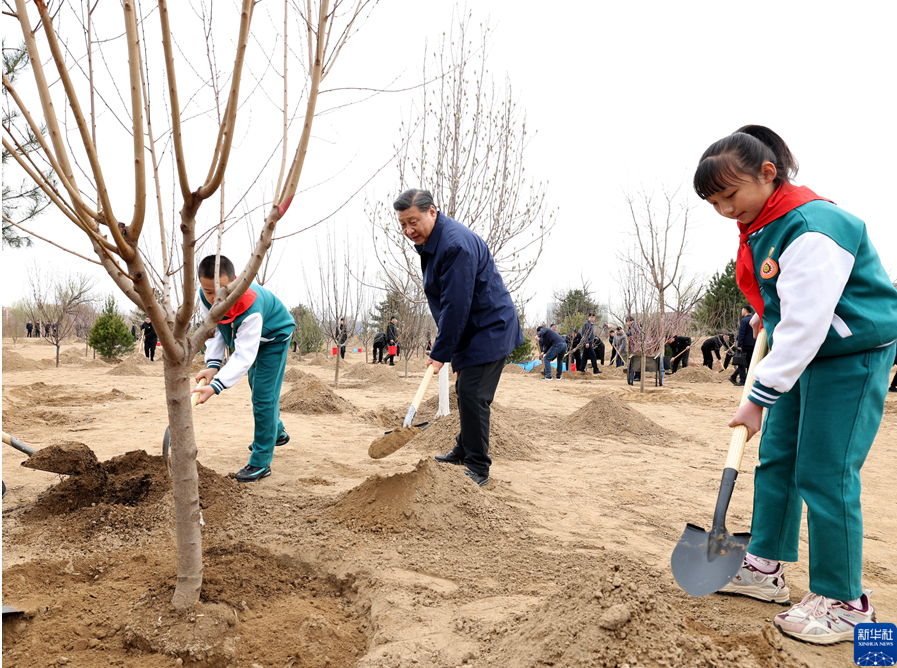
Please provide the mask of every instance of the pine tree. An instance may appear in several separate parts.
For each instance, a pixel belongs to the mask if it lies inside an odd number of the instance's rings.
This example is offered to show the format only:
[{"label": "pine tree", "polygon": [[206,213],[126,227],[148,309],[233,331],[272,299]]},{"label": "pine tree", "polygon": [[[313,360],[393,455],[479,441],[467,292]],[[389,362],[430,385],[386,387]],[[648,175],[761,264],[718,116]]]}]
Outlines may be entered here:
[{"label": "pine tree", "polygon": [[704,329],[710,333],[736,330],[741,316],[741,310],[747,301],[737,284],[736,277],[736,260],[730,260],[723,272],[714,274],[709,283],[702,303],[696,313],[697,320]]},{"label": "pine tree", "polygon": [[124,356],[134,351],[134,339],[126,323],[117,311],[115,299],[110,295],[106,300],[103,310],[91,329],[88,344],[97,351],[100,356],[107,359]]}]

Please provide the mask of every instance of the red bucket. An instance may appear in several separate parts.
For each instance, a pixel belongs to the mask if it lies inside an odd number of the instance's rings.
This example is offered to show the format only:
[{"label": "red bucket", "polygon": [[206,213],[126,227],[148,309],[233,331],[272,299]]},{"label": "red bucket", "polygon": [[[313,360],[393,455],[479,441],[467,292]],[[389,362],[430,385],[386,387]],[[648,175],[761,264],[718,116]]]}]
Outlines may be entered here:
[{"label": "red bucket", "polygon": [[388,346],[388,354],[391,355],[397,355],[397,346]]},{"label": "red bucket", "polygon": [[573,372],[577,371],[577,368],[575,363],[572,363],[571,366],[571,371]]},{"label": "red bucket", "polygon": [[338,349],[335,347],[333,347],[332,350],[332,354],[333,356],[337,355]]}]

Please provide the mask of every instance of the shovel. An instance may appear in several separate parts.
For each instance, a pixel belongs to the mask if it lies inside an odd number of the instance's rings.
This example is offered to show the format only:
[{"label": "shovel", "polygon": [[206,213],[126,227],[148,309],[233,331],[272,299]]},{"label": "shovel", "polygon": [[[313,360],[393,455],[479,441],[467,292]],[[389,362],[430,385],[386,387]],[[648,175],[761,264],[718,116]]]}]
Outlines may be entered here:
[{"label": "shovel", "polygon": [[[711,529],[709,532],[693,524],[688,523],[671,557],[671,568],[676,582],[689,595],[697,597],[717,592],[734,578],[740,569],[751,539],[750,532],[730,534],[725,525],[725,517],[743,456],[747,439],[747,427],[738,424],[734,429],[724,469]],[[741,406],[747,402],[751,389],[755,367],[767,353],[767,342],[765,330],[760,330],[742,394]]]},{"label": "shovel", "polygon": [[[167,426],[163,437],[162,456],[169,477],[172,477],[172,471],[170,463],[170,426]],[[193,393],[191,400],[191,408],[195,408],[199,399],[199,394]],[[199,389],[208,384],[207,378],[201,378],[195,389]]]},{"label": "shovel", "polygon": [[369,457],[377,459],[388,456],[402,447],[430,423],[425,422],[412,426],[412,422],[425,392],[434,373],[433,365],[428,365],[418,390],[408,410],[401,428],[386,432],[384,436],[373,441],[369,448]]},{"label": "shovel", "polygon": [[0,432],[2,436],[2,442],[28,455],[28,459],[20,464],[27,468],[65,475],[78,475],[99,470],[99,464],[95,454],[85,445],[53,445],[37,450],[27,445],[18,439],[4,432]]}]

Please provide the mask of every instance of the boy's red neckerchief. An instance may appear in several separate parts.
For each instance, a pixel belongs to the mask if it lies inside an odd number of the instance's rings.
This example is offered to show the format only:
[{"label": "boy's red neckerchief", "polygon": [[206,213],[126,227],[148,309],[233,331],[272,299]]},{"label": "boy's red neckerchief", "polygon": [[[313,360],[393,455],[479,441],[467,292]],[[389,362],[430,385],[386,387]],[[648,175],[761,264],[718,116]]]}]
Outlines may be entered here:
[{"label": "boy's red neckerchief", "polygon": [[740,231],[740,242],[737,255],[736,270],[737,284],[761,319],[764,305],[758,282],[755,275],[752,251],[747,242],[749,236],[792,210],[812,201],[819,200],[832,201],[817,195],[805,186],[798,187],[786,182],[781,185],[767,201],[757,218],[750,224],[737,223]]},{"label": "boy's red neckerchief", "polygon": [[258,294],[249,287],[246,291],[232,308],[226,313],[224,317],[219,323],[219,325],[228,324],[232,322],[251,307]]}]

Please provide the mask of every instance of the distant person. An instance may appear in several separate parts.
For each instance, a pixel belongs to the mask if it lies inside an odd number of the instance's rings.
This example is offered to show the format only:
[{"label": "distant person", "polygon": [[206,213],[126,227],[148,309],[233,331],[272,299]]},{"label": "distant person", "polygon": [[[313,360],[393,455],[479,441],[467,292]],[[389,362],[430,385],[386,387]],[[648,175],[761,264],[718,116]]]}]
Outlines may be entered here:
[{"label": "distant person", "polygon": [[[275,446],[286,444],[290,439],[280,418],[280,395],[285,371],[289,345],[295,325],[294,319],[281,301],[264,287],[252,283],[241,297],[219,322],[212,338],[206,341],[205,361],[208,368],[196,374],[196,380],[207,379],[209,385],[192,391],[200,395],[199,404],[235,385],[246,374],[250,386],[254,426],[253,441],[249,448],[251,454],[248,464],[236,472],[236,480],[243,483],[254,482],[271,475],[271,465]],[[201,285],[200,298],[200,313],[206,318],[216,299],[215,255],[209,255],[198,264],[197,273]],[[222,289],[230,284],[237,278],[234,265],[227,257],[220,256],[218,283]],[[227,348],[234,351],[225,364],[224,359]]]},{"label": "distant person", "polygon": [[685,369],[688,365],[688,361],[690,348],[692,341],[690,337],[670,335],[667,339],[667,344],[671,347],[672,358],[670,374],[674,374],[679,370],[680,364]]},{"label": "distant person", "polygon": [[755,340],[752,328],[750,322],[753,315],[753,311],[748,305],[742,308],[742,316],[737,337],[736,344],[738,352],[745,358],[745,364],[741,366],[736,367],[735,373],[730,377],[730,381],[736,386],[743,386],[746,381],[747,373],[747,369],[750,364],[755,346]]},{"label": "distant person", "polygon": [[587,319],[583,325],[582,334],[582,366],[577,367],[581,372],[585,373],[587,364],[591,362],[593,374],[598,374],[602,372],[598,369],[595,347],[595,333],[594,328],[595,316],[594,312],[587,315]]},{"label": "distant person", "polygon": [[395,347],[396,352],[394,354],[388,350],[387,362],[389,366],[394,366],[394,358],[401,353],[398,341],[397,318],[398,317],[394,316],[390,319],[386,334],[387,344],[390,347]]},{"label": "distant person", "polygon": [[[606,349],[604,341],[603,336],[596,335],[594,341],[594,347],[595,351],[596,359],[599,362],[601,366],[605,366],[605,359]],[[598,373],[601,373],[600,369]]]},{"label": "distant person", "polygon": [[33,324],[31,320],[29,320],[26,325],[26,338],[32,338],[33,326]]},{"label": "distant person", "polygon": [[346,325],[345,324],[344,318],[340,318],[339,325],[335,333],[335,339],[338,343],[339,348],[339,352],[341,359],[345,359],[346,343],[348,338]]},{"label": "distant person", "polygon": [[714,362],[713,357],[715,354],[717,361],[721,361],[721,356],[720,351],[727,338],[725,334],[719,334],[705,340],[701,345],[701,349],[703,357],[703,365],[712,370]]},{"label": "distant person", "polygon": [[373,339],[372,356],[372,363],[374,364],[378,363],[378,353],[379,355],[379,363],[384,363],[384,350],[387,346],[386,334],[383,332],[378,332]]},{"label": "distant person", "polygon": [[155,348],[158,341],[157,335],[149,317],[147,317],[141,327],[141,331],[144,342],[144,351],[145,355],[150,361],[154,361]]},{"label": "distant person", "polygon": [[537,330],[537,337],[539,342],[540,354],[544,368],[544,374],[542,380],[552,380],[552,361],[557,360],[556,380],[562,380],[562,359],[567,350],[567,344],[558,332],[550,327],[546,328],[543,326]]},{"label": "distant person", "polygon": [[582,336],[578,329],[574,327],[572,334],[567,337],[569,339],[568,346],[568,358],[571,364],[575,366],[576,370],[584,370],[582,366]]},{"label": "distant person", "polygon": [[614,343],[615,335],[616,331],[610,327],[607,335],[608,345],[610,345],[610,355],[608,363],[610,365],[614,365],[616,358],[616,349]]},{"label": "distant person", "polygon": [[621,367],[625,365],[628,352],[628,338],[622,327],[618,326],[613,340],[613,344],[616,349],[616,367]]},{"label": "distant person", "polygon": [[[131,328],[130,329],[132,335],[133,341],[134,339],[135,343],[138,337],[137,332],[136,325],[132,324]],[[80,330],[81,326],[79,325],[78,324],[78,328],[79,332],[78,334],[80,337]]]},{"label": "distant person", "polygon": [[734,359],[736,352],[736,333],[731,332],[727,334],[726,342],[727,340],[727,346],[724,353],[723,370],[727,369],[729,365]]},{"label": "distant person", "polygon": [[44,334],[45,338],[50,338],[51,323],[47,322],[45,323],[44,324]]}]

